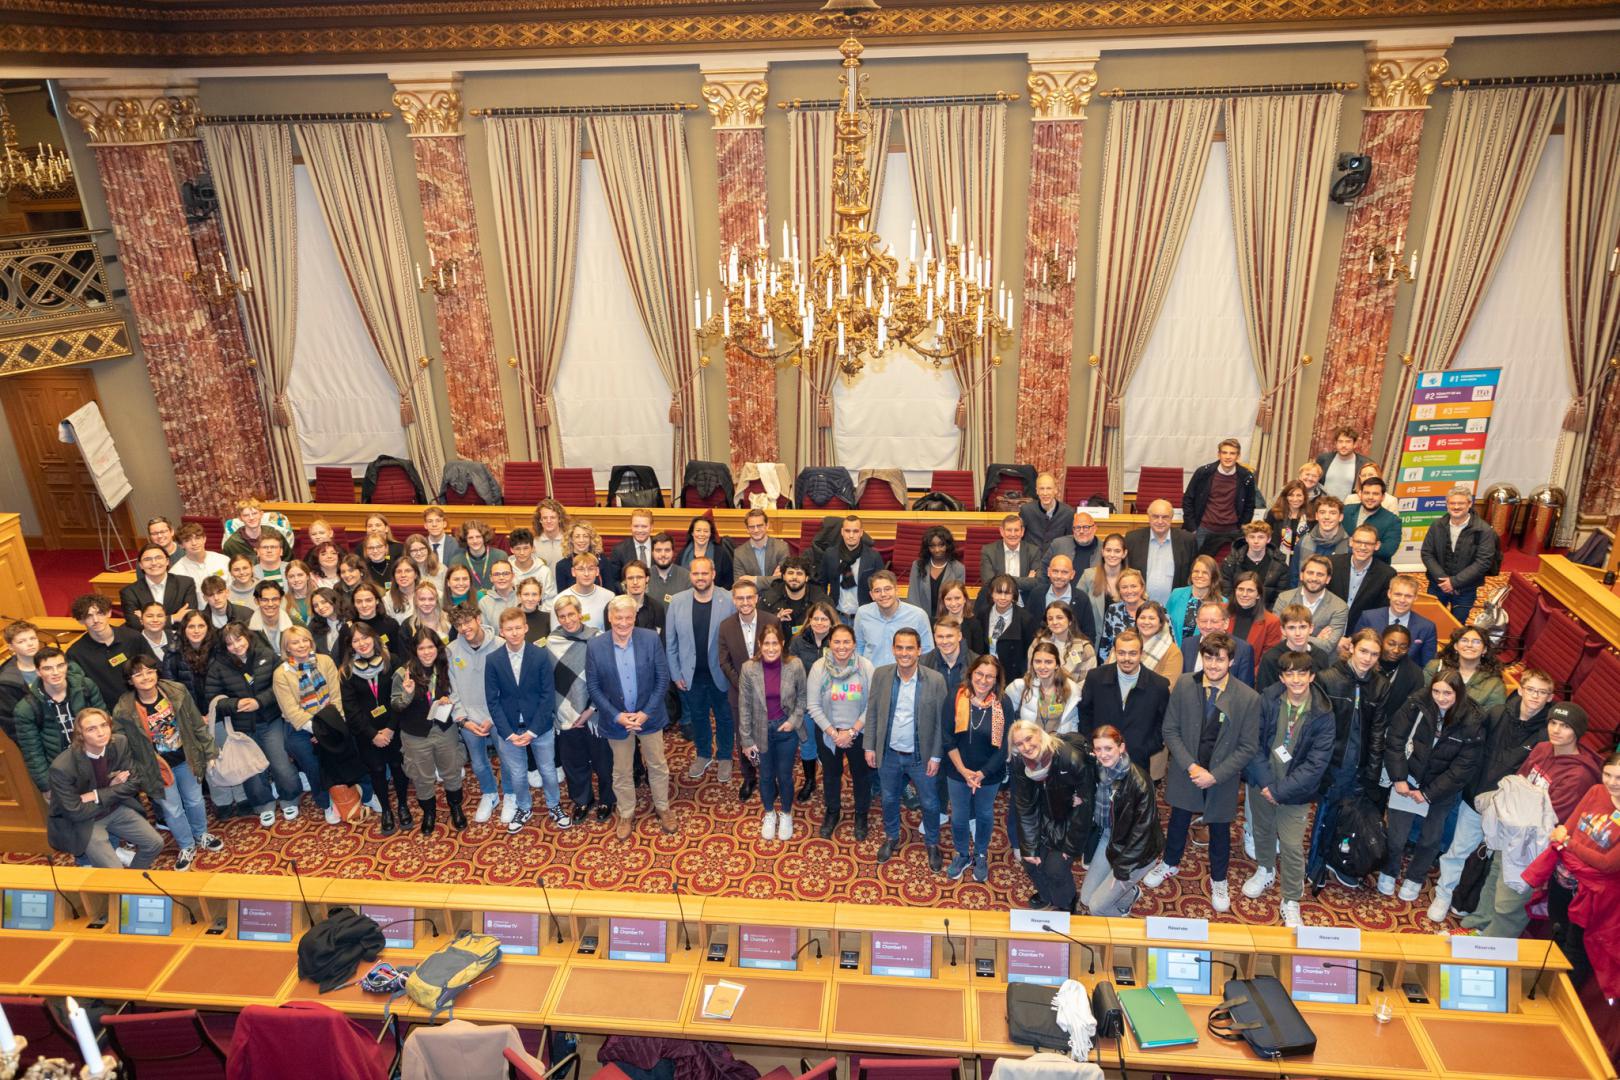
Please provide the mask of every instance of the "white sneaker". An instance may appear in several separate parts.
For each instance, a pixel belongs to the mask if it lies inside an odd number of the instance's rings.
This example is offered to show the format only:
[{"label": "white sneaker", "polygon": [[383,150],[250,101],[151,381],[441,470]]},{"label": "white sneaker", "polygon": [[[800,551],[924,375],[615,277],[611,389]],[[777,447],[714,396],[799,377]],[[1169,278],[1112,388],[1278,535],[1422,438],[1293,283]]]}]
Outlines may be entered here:
[{"label": "white sneaker", "polygon": [[276,819],[276,814],[274,808],[260,813],[259,818],[262,827],[269,828],[274,826]]},{"label": "white sneaker", "polygon": [[793,821],[791,813],[779,813],[777,820],[777,839],[784,841],[792,839],[793,833]]},{"label": "white sneaker", "polygon": [[1230,910],[1231,904],[1228,883],[1224,880],[1211,882],[1211,903],[1215,911],[1219,913],[1225,913]]},{"label": "white sneaker", "polygon": [[490,818],[500,800],[498,796],[490,793],[482,794],[475,812],[474,821],[481,823],[487,822]]},{"label": "white sneaker", "polygon": [[364,805],[373,812],[380,814],[382,809],[378,798],[375,793]]},{"label": "white sneaker", "polygon": [[1251,830],[1245,829],[1243,836],[1243,848],[1246,855],[1252,862],[1256,860],[1254,836]]},{"label": "white sneaker", "polygon": [[1263,895],[1276,880],[1276,872],[1269,868],[1261,867],[1244,883],[1241,890],[1244,896],[1252,899],[1256,899]]},{"label": "white sneaker", "polygon": [[509,824],[513,819],[517,810],[515,794],[507,794],[502,796],[501,801],[500,822]]},{"label": "white sneaker", "polygon": [[284,820],[289,821],[297,820],[299,816],[299,807],[295,804],[282,807],[282,813]]},{"label": "white sneaker", "polygon": [[327,824],[331,825],[335,825],[339,824],[341,820],[337,810],[334,804],[329,804],[324,813],[324,818]]},{"label": "white sneaker", "polygon": [[532,769],[527,771],[527,783],[531,789],[541,789],[543,785],[542,773],[537,769]]},{"label": "white sneaker", "polygon": [[1424,884],[1417,881],[1406,880],[1401,883],[1398,894],[1399,901],[1410,903],[1416,901],[1420,895]]},{"label": "white sneaker", "polygon": [[1294,929],[1302,926],[1302,919],[1299,901],[1283,901],[1281,905],[1281,914],[1285,928]]},{"label": "white sneaker", "polygon": [[1161,859],[1157,861],[1141,881],[1142,888],[1147,889],[1158,888],[1169,876],[1175,876],[1180,868],[1170,866]]},{"label": "white sneaker", "polygon": [[1437,891],[1426,913],[1426,917],[1429,921],[1437,924],[1444,923],[1449,914],[1450,902],[1450,895]]},{"label": "white sneaker", "polygon": [[1387,897],[1395,895],[1396,885],[1395,879],[1390,875],[1381,873],[1378,878],[1377,883],[1377,889],[1380,894]]},{"label": "white sneaker", "polygon": [[300,772],[299,775],[300,784],[303,792],[308,793],[312,791],[310,780],[306,774]]},{"label": "white sneaker", "polygon": [[768,811],[763,814],[761,825],[761,838],[765,840],[775,840],[777,835],[777,816],[775,812]]},{"label": "white sneaker", "polygon": [[119,846],[115,851],[115,855],[126,868],[131,866],[136,856],[135,850],[131,847],[123,846]]}]

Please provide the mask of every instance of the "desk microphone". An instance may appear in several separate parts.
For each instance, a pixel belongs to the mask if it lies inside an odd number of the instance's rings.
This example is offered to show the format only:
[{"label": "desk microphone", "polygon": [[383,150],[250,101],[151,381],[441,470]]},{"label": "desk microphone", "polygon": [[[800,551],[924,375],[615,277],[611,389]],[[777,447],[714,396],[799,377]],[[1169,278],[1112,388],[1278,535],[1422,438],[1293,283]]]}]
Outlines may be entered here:
[{"label": "desk microphone", "polygon": [[198,915],[191,905],[173,895],[156,881],[149,872],[143,870],[141,876],[148,882],[153,884],[155,888],[174,903],[182,907],[188,915],[190,925],[196,925],[199,921]]},{"label": "desk microphone", "polygon": [[804,949],[813,945],[815,948],[816,958],[819,960],[823,958],[823,951],[819,939],[812,934],[807,940],[798,947],[793,955],[792,959],[796,961]]},{"label": "desk microphone", "polygon": [[383,930],[386,936],[387,931],[393,926],[423,923],[427,924],[433,937],[437,938],[439,934],[435,920],[427,916],[415,917],[417,918],[392,920],[385,925],[379,923],[379,928]]},{"label": "desk microphone", "polygon": [[[1550,955],[1556,943],[1556,937],[1550,937],[1549,942],[1542,961],[1531,987],[1527,995],[1527,999],[1535,1000],[1540,980],[1546,969],[1550,960]],[[1556,924],[1553,929],[1557,929]]]},{"label": "desk microphone", "polygon": [[681,896],[676,880],[671,876],[671,890],[677,902],[678,911],[680,915],[680,925],[686,950],[690,951],[692,947],[688,928],[687,928]]},{"label": "desk microphone", "polygon": [[1087,974],[1095,974],[1096,968],[1096,952],[1092,946],[1060,930],[1048,923],[1043,923],[1042,928],[1046,931],[1061,937],[1085,949],[1090,960]]},{"label": "desk microphone", "polygon": [[53,890],[69,907],[75,921],[80,920],[83,916],[77,905],[60,889],[55,871],[54,861],[47,861],[53,885]]},{"label": "desk microphone", "polygon": [[957,966],[957,957],[956,948],[953,940],[950,934],[950,921],[948,917],[943,919],[945,935],[944,941],[950,949],[950,963],[952,967]]},{"label": "desk microphone", "polygon": [[1375,969],[1364,967],[1351,963],[1341,963],[1329,961],[1324,961],[1321,966],[1325,969],[1347,969],[1371,975],[1377,980],[1376,991],[1380,993],[1385,992],[1386,984],[1385,974]]},{"label": "desk microphone", "polygon": [[540,889],[547,909],[548,916],[551,920],[556,936],[556,943],[561,944],[565,939],[549,899],[549,893],[543,874],[536,879]]},{"label": "desk microphone", "polygon": [[1199,956],[1192,957],[1197,963],[1213,965],[1219,964],[1229,968],[1234,972],[1234,979],[1242,979],[1241,973],[1236,965],[1224,960],[1213,958],[1207,958]]},{"label": "desk microphone", "polygon": [[303,888],[297,859],[289,859],[291,867],[309,923],[313,927],[317,921],[314,916],[313,911]]}]

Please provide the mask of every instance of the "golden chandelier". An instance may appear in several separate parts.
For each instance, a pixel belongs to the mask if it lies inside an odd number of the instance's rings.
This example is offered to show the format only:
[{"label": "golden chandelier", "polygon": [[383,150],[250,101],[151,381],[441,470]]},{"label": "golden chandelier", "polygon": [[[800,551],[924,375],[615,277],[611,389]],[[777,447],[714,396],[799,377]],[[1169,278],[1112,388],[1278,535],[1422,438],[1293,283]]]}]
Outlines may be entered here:
[{"label": "golden chandelier", "polygon": [[783,221],[780,252],[773,258],[762,213],[757,242],[752,248],[732,246],[720,261],[721,310],[715,312],[712,294],[693,297],[696,331],[703,343],[720,342],[753,359],[778,365],[799,365],[805,355],[832,356],[846,377],[860,373],[867,361],[897,347],[909,348],[939,367],[968,350],[982,346],[988,334],[1004,340],[1012,331],[1012,296],[1003,283],[992,295],[992,256],[960,244],[956,209],[944,245],[937,247],[931,231],[924,230],[919,260],[917,224],[913,221],[903,279],[900,259],[875,231],[871,203],[872,186],[867,161],[874,116],[860,74],[862,45],[854,36],[877,6],[872,0],[828,0],[823,8],[848,35],[840,47],[844,71],[836,116],[832,187],[837,230],[808,263],[802,258],[799,235]]},{"label": "golden chandelier", "polygon": [[16,133],[3,92],[0,92],[0,197],[13,192],[33,198],[42,198],[70,193],[74,185],[71,163],[65,152],[53,146],[39,145],[32,157],[18,146]]}]

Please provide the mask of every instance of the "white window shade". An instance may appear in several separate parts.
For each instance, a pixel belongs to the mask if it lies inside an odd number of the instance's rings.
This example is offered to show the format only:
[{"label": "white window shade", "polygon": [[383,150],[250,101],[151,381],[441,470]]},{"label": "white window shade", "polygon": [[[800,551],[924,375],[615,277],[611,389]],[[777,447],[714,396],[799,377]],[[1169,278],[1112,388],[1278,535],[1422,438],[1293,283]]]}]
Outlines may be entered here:
[{"label": "white window shade", "polygon": [[1134,491],[1141,466],[1179,466],[1190,470],[1215,459],[1219,440],[1235,436],[1242,441],[1245,461],[1250,459],[1260,388],[1255,374],[1244,320],[1224,142],[1212,146],[1197,204],[1157,322],[1123,401],[1124,488]]},{"label": "white window shade", "polygon": [[565,467],[592,468],[598,488],[605,488],[613,465],[638,464],[654,466],[661,485],[672,487],[673,427],[669,420],[670,389],[658,363],[630,289],[599,172],[593,159],[581,161],[577,261],[566,337],[553,395]]},{"label": "white window shade", "polygon": [[[837,463],[853,471],[872,468],[904,469],[910,486],[925,486],[932,469],[955,469],[961,432],[954,423],[959,384],[949,363],[937,369],[931,361],[908,349],[896,348],[875,361],[868,357],[865,368],[852,381],[839,377],[833,389],[834,446]],[[876,231],[903,261],[916,212],[908,154],[893,151],[886,156],[885,173]]]},{"label": "white window shade", "polygon": [[1564,136],[1556,134],[1550,136],[1501,260],[1459,348],[1453,368],[1502,368],[1480,476],[1483,485],[1506,481],[1525,494],[1550,481],[1563,418],[1572,391],[1564,324],[1562,241],[1564,209],[1563,174]]},{"label": "white window shade", "polygon": [[398,393],[373,344],[322,215],[308,172],[301,164],[294,169],[296,211],[297,313],[293,365],[287,389],[306,470],[311,477],[316,466],[343,466],[358,476],[379,454],[409,458],[406,436],[400,421]]}]

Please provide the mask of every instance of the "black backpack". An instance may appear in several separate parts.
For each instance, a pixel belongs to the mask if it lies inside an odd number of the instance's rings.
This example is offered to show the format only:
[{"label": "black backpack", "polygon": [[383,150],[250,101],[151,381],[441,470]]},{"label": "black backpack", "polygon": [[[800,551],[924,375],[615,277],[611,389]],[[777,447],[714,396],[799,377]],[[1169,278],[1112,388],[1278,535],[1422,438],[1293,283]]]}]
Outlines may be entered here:
[{"label": "black backpack", "polygon": [[337,989],[353,979],[356,968],[362,961],[374,961],[387,943],[382,930],[374,920],[347,907],[338,906],[330,909],[326,918],[317,923],[299,940],[297,948],[299,978],[316,983],[322,994]]},{"label": "black backpack", "polygon": [[925,512],[961,512],[963,508],[960,502],[949,494],[936,491],[929,491],[914,500],[911,507],[912,511]]},{"label": "black backpack", "polygon": [[1387,836],[1380,809],[1363,795],[1356,793],[1341,799],[1336,806],[1336,819],[1331,832],[1325,857],[1328,864],[1349,880],[1363,878],[1384,862],[1387,850]]}]

